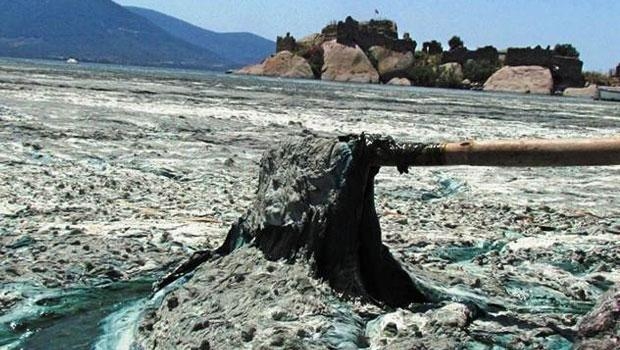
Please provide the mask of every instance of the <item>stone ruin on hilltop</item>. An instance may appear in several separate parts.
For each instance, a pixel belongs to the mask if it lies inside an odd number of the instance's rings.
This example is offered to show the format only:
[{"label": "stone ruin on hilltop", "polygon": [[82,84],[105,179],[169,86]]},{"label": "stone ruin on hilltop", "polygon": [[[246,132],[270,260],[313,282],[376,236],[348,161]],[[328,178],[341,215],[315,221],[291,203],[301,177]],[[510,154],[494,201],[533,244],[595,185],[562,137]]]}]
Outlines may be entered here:
[{"label": "stone ruin on hilltop", "polygon": [[404,33],[403,38],[399,40],[397,27],[396,23],[390,20],[371,20],[367,22],[359,22],[349,16],[345,20],[330,24],[324,27],[320,33],[312,37],[312,40],[303,40],[299,42],[289,33],[283,37],[278,36],[276,43],[276,53],[282,51],[298,52],[309,48],[308,46],[320,45],[322,43],[328,41],[335,40],[340,44],[351,46],[357,44],[362,50],[366,51],[373,46],[381,46],[393,51],[402,52],[414,52],[417,44],[408,33]]}]

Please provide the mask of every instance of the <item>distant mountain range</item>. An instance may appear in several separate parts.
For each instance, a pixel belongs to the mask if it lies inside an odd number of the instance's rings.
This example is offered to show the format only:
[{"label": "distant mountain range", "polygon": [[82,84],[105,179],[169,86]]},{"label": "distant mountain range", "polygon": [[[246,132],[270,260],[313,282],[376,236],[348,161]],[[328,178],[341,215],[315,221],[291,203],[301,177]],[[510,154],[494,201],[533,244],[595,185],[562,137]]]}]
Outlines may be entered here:
[{"label": "distant mountain range", "polygon": [[204,29],[159,12],[147,9],[135,7],[125,7],[130,11],[147,19],[173,36],[180,39],[202,48],[209,49],[228,61],[237,63],[241,65],[253,64],[261,61],[266,57],[275,52],[275,42],[251,33],[244,32],[236,33],[219,33]]},{"label": "distant mountain range", "polygon": [[32,58],[63,59],[74,57],[81,61],[123,64],[224,70],[257,61],[273,52],[276,43],[249,33],[217,33],[202,29],[169,16],[151,10],[123,7],[110,0],[0,0],[0,56]]}]

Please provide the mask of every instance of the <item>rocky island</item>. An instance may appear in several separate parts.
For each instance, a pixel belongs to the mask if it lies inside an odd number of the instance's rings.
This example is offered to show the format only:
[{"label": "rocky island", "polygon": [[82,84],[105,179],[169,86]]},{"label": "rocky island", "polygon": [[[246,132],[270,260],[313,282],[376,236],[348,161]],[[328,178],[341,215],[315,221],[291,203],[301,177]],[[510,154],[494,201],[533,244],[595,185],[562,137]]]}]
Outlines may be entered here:
[{"label": "rocky island", "polygon": [[257,64],[241,68],[235,73],[302,79],[319,79],[328,81],[453,88],[471,88],[489,91],[500,91],[545,94],[560,92],[568,88],[583,88],[585,83],[582,72],[583,62],[578,58],[579,54],[570,44],[556,45],[555,49],[539,47],[529,48],[509,48],[502,52],[491,45],[473,50],[467,49],[459,37],[455,36],[449,40],[449,49],[444,51],[440,43],[434,40],[423,43],[421,50],[416,51],[417,43],[407,32],[399,39],[397,24],[390,20],[371,20],[367,22],[359,22],[348,16],[344,21],[329,24],[318,33],[311,34],[298,40],[289,34],[277,38],[276,53]]}]

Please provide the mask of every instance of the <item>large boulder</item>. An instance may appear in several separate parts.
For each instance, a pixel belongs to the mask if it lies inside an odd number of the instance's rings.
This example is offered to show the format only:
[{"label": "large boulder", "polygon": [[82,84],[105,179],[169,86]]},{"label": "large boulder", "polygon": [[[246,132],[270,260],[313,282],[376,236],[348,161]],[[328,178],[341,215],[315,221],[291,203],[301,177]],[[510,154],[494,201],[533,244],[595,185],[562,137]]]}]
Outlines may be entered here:
[{"label": "large boulder", "polygon": [[581,319],[578,325],[578,338],[575,345],[575,349],[582,350],[590,349],[591,350],[608,350],[620,348],[620,284],[617,284],[601,296],[599,300],[592,310]]},{"label": "large boulder", "polygon": [[402,77],[406,75],[406,71],[414,64],[414,56],[412,52],[399,52],[390,50],[381,46],[372,46],[369,50],[368,55],[371,61],[374,62],[376,68],[380,76],[382,82],[387,82],[396,77]]},{"label": "large boulder", "polygon": [[271,76],[291,78],[310,79],[315,78],[310,65],[304,58],[285,50],[277,53],[276,55],[266,59],[263,63],[242,68],[235,73],[240,74]]},{"label": "large boulder", "polygon": [[321,79],[331,81],[346,82],[375,83],[379,83],[379,75],[368,58],[359,46],[356,45],[352,47],[340,44],[333,40],[321,44],[324,51],[324,62]]},{"label": "large boulder", "polygon": [[295,55],[288,51],[282,51],[270,58],[269,58],[263,63],[264,67],[264,75],[269,76],[277,76],[291,78],[299,78],[312,79],[314,76],[311,68],[308,62],[302,57]]},{"label": "large boulder", "polygon": [[395,78],[397,77],[391,79],[385,84],[389,85],[402,86],[411,86],[411,82],[409,79],[405,78]]},{"label": "large boulder", "polygon": [[596,98],[598,95],[598,87],[596,84],[594,84],[581,88],[566,88],[563,93],[563,96],[573,97],[577,97]]},{"label": "large boulder", "polygon": [[540,94],[551,94],[554,86],[552,75],[549,69],[541,66],[504,66],[490,77],[485,83],[483,87],[484,91],[491,91],[514,92]]}]

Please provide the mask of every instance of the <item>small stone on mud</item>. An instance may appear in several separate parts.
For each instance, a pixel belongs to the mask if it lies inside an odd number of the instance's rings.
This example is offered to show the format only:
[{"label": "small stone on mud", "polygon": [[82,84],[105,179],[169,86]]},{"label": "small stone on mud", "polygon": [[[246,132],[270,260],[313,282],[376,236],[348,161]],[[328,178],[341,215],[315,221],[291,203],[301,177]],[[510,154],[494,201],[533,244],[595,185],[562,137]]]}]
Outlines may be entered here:
[{"label": "small stone on mud", "polygon": [[0,292],[0,309],[5,310],[17,303],[17,302],[23,298],[22,295],[16,292],[12,291],[5,291],[7,290]]},{"label": "small stone on mud", "polygon": [[193,347],[190,349],[195,350],[209,350],[211,349],[210,344],[207,340],[203,340],[199,346],[197,347]]},{"label": "small stone on mud", "polygon": [[245,327],[241,332],[241,336],[244,342],[248,342],[252,341],[256,332],[256,328],[251,326],[249,327]]},{"label": "small stone on mud", "polygon": [[178,306],[179,304],[178,298],[175,296],[174,296],[167,300],[167,306],[169,310],[172,310]]},{"label": "small stone on mud", "polygon": [[118,280],[122,278],[123,274],[119,271],[113,268],[111,268],[105,272],[105,275],[111,279],[114,280]]},{"label": "small stone on mud", "polygon": [[209,327],[210,323],[208,320],[204,320],[202,321],[196,322],[192,328],[192,330],[193,332],[202,330],[208,327]]},{"label": "small stone on mud", "polygon": [[583,289],[579,289],[575,291],[575,295],[578,299],[579,300],[583,301],[587,299],[587,297],[586,293]]},{"label": "small stone on mud", "polygon": [[19,271],[16,269],[12,267],[8,267],[10,268],[6,268],[5,271],[7,274],[11,274],[15,276],[19,276],[21,275]]},{"label": "small stone on mud", "polygon": [[84,233],[82,229],[78,228],[73,228],[67,233],[70,235],[75,235]]},{"label": "small stone on mud", "polygon": [[539,225],[540,230],[544,232],[546,232],[555,231],[557,228],[553,226],[543,225]]},{"label": "small stone on mud", "polygon": [[442,327],[446,327],[463,328],[469,324],[473,316],[471,311],[466,305],[458,303],[453,303],[445,306],[437,310],[433,313],[431,317],[434,324],[441,325]]},{"label": "small stone on mud", "polygon": [[390,322],[386,324],[383,330],[384,335],[388,336],[389,337],[396,337],[398,334],[398,328],[396,324],[392,322]]},{"label": "small stone on mud", "polygon": [[454,286],[455,285],[460,285],[465,283],[463,279],[459,277],[456,277],[450,281],[450,285]]},{"label": "small stone on mud", "polygon": [[284,345],[285,339],[283,336],[279,335],[273,337],[270,343],[271,346],[280,346]]},{"label": "small stone on mud", "polygon": [[617,223],[612,225],[607,228],[607,232],[614,234],[620,234],[620,223]]},{"label": "small stone on mud", "polygon": [[273,320],[278,321],[286,322],[293,321],[297,320],[297,317],[291,313],[287,311],[282,309],[278,309],[278,310],[273,311],[271,315]]},{"label": "small stone on mud", "polygon": [[145,321],[140,325],[139,329],[143,331],[149,331],[149,332],[153,331],[153,326],[154,326],[153,322],[149,321]]},{"label": "small stone on mud", "polygon": [[35,241],[32,237],[28,236],[24,236],[15,240],[10,244],[9,244],[5,247],[12,249],[16,249],[28,246],[34,243],[35,243]]},{"label": "small stone on mud", "polygon": [[310,337],[310,333],[309,333],[304,329],[298,329],[296,333],[299,338],[306,338]]},{"label": "small stone on mud", "polygon": [[38,273],[42,273],[47,271],[47,268],[46,268],[42,266],[35,266],[31,268],[32,272]]},{"label": "small stone on mud", "polygon": [[406,225],[408,224],[408,220],[407,217],[402,217],[397,219],[396,218],[396,223],[400,224],[401,225]]}]

